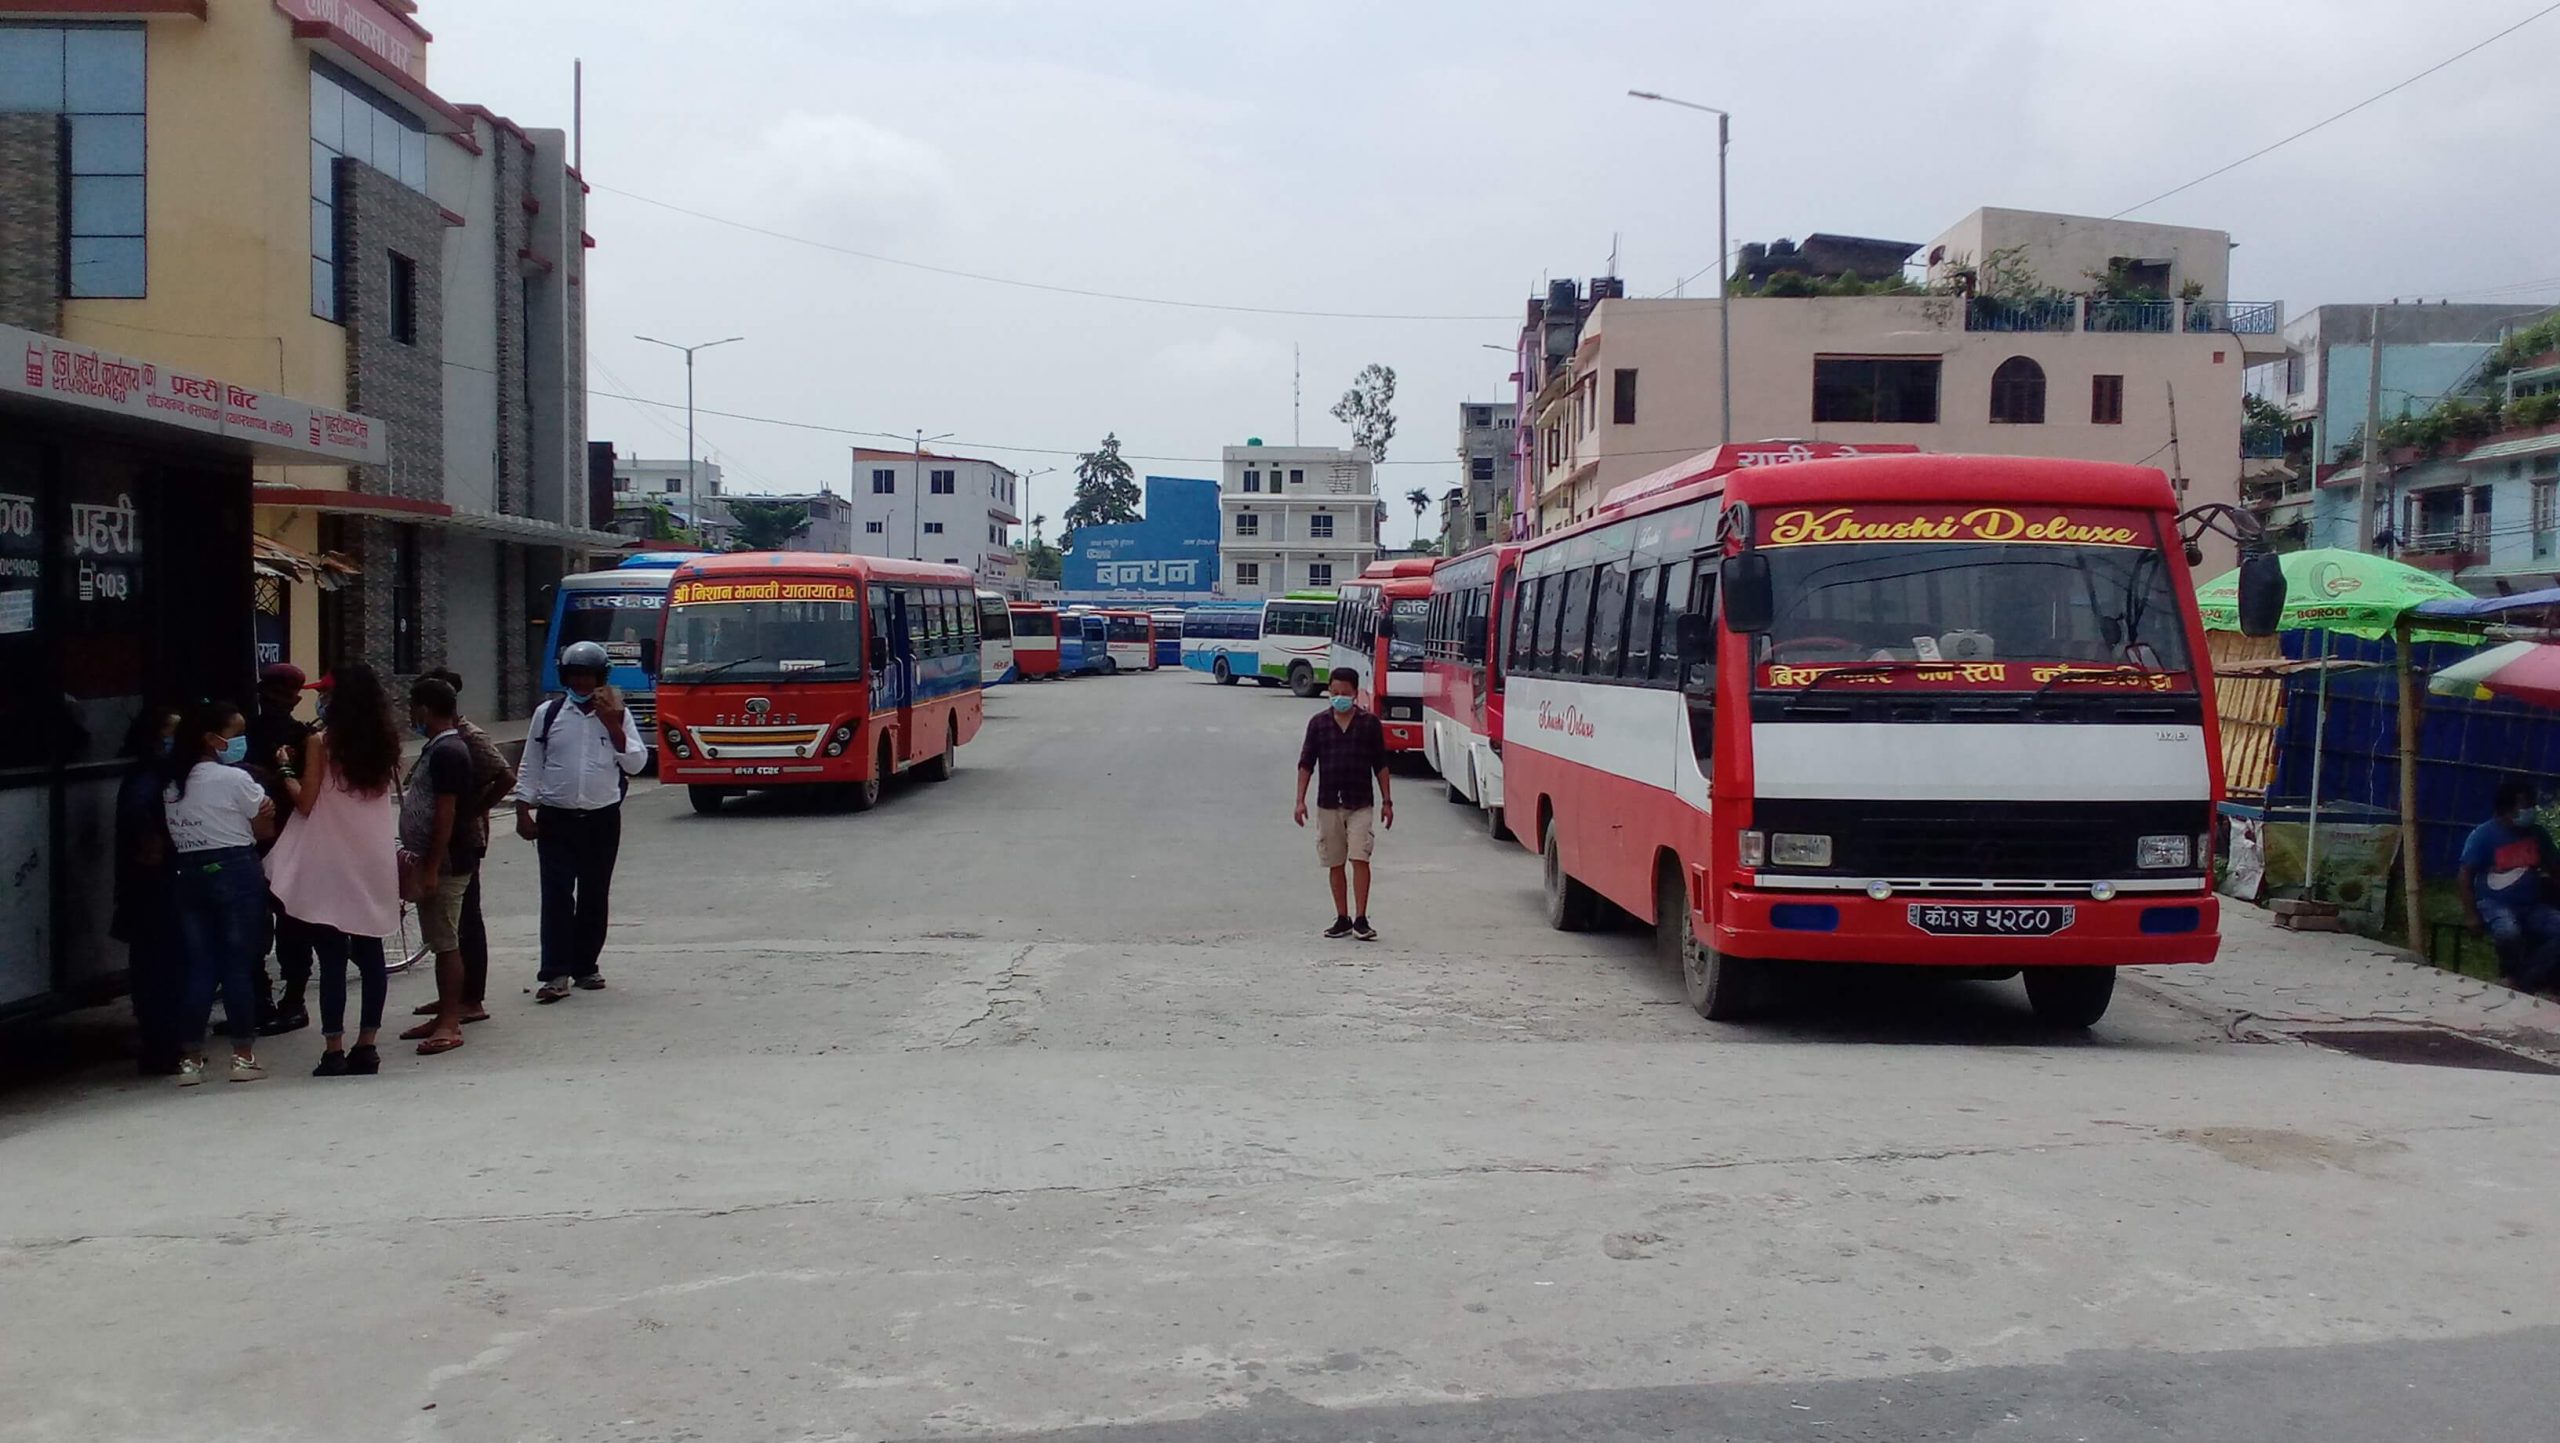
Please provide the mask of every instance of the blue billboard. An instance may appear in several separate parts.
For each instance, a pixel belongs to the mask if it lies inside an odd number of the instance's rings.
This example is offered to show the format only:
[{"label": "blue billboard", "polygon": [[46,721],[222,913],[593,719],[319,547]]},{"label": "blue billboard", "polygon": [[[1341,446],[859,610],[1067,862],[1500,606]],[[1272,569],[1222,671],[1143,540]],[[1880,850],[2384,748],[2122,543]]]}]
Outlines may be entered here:
[{"label": "blue billboard", "polygon": [[1148,475],[1144,480],[1144,517],[1137,522],[1083,527],[1073,534],[1071,551],[1063,557],[1061,589],[1069,598],[1096,598],[1116,594],[1162,597],[1210,595],[1217,581],[1220,526],[1219,484],[1213,480]]}]

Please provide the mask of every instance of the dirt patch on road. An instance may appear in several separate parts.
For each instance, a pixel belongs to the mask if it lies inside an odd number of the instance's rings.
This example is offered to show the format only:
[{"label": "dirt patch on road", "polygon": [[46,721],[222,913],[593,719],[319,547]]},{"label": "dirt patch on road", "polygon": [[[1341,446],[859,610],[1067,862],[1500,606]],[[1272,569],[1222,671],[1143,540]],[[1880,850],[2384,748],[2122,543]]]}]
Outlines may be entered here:
[{"label": "dirt patch on road", "polygon": [[2176,1130],[2166,1136],[2198,1146],[2234,1163],[2268,1172],[2315,1172],[2325,1168],[2364,1173],[2383,1158],[2407,1151],[2404,1145],[2394,1141],[2341,1139],[2275,1128],[2227,1127]]}]

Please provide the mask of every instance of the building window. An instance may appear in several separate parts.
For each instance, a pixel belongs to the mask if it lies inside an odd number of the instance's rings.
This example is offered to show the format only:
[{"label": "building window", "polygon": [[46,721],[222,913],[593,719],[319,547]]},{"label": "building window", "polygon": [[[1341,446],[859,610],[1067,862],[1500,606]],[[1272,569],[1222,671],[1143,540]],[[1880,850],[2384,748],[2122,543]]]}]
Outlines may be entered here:
[{"label": "building window", "polygon": [[2120,375],[2101,374],[2093,376],[2092,387],[2091,422],[2099,425],[2119,425],[2123,423],[2124,376]]},{"label": "building window", "polygon": [[391,609],[392,635],[392,671],[412,676],[421,669],[420,655],[422,600],[422,569],[420,551],[420,527],[404,524],[392,527],[394,549]]},{"label": "building window", "polygon": [[626,475],[618,475],[612,478],[612,489],[619,493],[626,493],[632,490],[632,478]]},{"label": "building window", "polygon": [[141,26],[59,26],[11,25],[0,28],[0,111],[58,113],[69,127],[68,266],[62,293],[72,298],[138,298],[146,295],[145,34]]},{"label": "building window", "polygon": [[988,529],[990,545],[1003,545],[1003,538],[1001,528],[997,525],[991,523]]},{"label": "building window", "polygon": [[883,522],[879,520],[865,521],[865,533],[876,535],[884,533],[885,528]]},{"label": "building window", "polygon": [[1333,584],[1333,568],[1330,563],[1319,562],[1308,565],[1308,583],[1311,588],[1321,589],[1330,588]]},{"label": "building window", "polygon": [[876,468],[871,472],[871,492],[876,495],[895,495],[895,470],[888,468]]},{"label": "building window", "polygon": [[337,211],[341,202],[335,182],[335,161],[341,157],[363,163],[422,194],[426,185],[426,135],[413,118],[346,72],[317,59],[311,69],[311,198],[312,314],[331,321],[343,320],[343,299],[338,260]]},{"label": "building window", "polygon": [[2544,479],[2533,482],[2531,492],[2531,529],[2533,536],[2533,554],[2537,559],[2552,556],[2555,527],[2560,527],[2560,482]]},{"label": "building window", "polygon": [[1255,562],[1239,562],[1234,563],[1234,584],[1240,587],[1256,587],[1260,585],[1259,572],[1259,564]]},{"label": "building window", "polygon": [[926,534],[940,535],[944,533],[944,522],[928,522],[923,524],[922,531]]},{"label": "building window", "polygon": [[410,258],[391,251],[388,255],[387,277],[389,334],[393,341],[414,346],[417,342],[416,262]]},{"label": "building window", "polygon": [[2046,379],[2042,368],[2030,358],[2019,356],[2004,361],[1995,371],[1991,386],[1989,420],[1994,424],[2042,425],[2045,418]]},{"label": "building window", "polygon": [[1470,459],[1470,479],[1477,481],[1491,481],[1495,475],[1495,459],[1489,456],[1478,456]]},{"label": "building window", "polygon": [[1261,492],[1261,473],[1257,470],[1247,470],[1243,472],[1242,483],[1243,492],[1257,494]]},{"label": "building window", "polygon": [[1636,420],[1637,381],[1638,373],[1636,369],[1622,368],[1613,370],[1612,397],[1612,424],[1633,425]]},{"label": "building window", "polygon": [[2286,358],[2284,376],[2287,396],[2300,396],[2306,388],[2307,357],[2303,352],[2289,351]]},{"label": "building window", "polygon": [[[1303,485],[1305,474],[1302,469],[1292,469],[1289,473],[1289,484],[1294,485]],[[1277,473],[1275,471],[1275,490]]]},{"label": "building window", "polygon": [[1937,424],[1939,412],[1941,357],[1842,357],[1820,356],[1814,362],[1813,420],[1818,423],[1874,423]]},{"label": "building window", "polygon": [[1239,537],[1259,537],[1259,516],[1252,513],[1241,513],[1235,519],[1235,534]]},{"label": "building window", "polygon": [[1310,539],[1329,540],[1335,536],[1335,519],[1331,514],[1319,513],[1308,518],[1308,534]]},{"label": "building window", "polygon": [[929,478],[931,495],[949,495],[956,494],[956,471],[938,469],[931,472]]},{"label": "building window", "polygon": [[960,564],[959,558],[955,557],[945,557],[942,564],[949,566],[956,566]]}]

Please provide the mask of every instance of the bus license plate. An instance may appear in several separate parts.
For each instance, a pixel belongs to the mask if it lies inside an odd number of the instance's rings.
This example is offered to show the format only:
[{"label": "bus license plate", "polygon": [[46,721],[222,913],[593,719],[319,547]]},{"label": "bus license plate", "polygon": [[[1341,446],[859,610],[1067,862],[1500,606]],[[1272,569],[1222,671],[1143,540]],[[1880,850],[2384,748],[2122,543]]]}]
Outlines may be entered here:
[{"label": "bus license plate", "polygon": [[1909,925],[1933,936],[2053,936],[2071,927],[2076,919],[2076,906],[1990,906],[1910,904],[1907,910]]}]

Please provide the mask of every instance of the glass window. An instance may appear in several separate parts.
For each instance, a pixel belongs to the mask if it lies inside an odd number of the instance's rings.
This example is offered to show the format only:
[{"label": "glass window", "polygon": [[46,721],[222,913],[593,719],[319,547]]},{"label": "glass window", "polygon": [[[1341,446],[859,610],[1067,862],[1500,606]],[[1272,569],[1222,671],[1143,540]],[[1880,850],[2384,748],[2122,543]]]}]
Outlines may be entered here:
[{"label": "glass window", "polygon": [[65,33],[64,110],[69,113],[142,113],[145,108],[145,35],[139,26],[71,28]]},{"label": "glass window", "polygon": [[1320,589],[1332,587],[1333,581],[1333,566],[1328,563],[1313,563],[1309,565],[1308,582],[1311,588]]},{"label": "glass window", "polygon": [[1625,562],[1609,562],[1600,567],[1596,575],[1590,649],[1591,658],[1590,673],[1596,676],[1617,676],[1625,642],[1629,593],[1627,567]]},{"label": "glass window", "polygon": [[147,271],[146,242],[139,237],[92,237],[73,239],[70,254],[70,294],[79,297],[139,297],[145,294]]},{"label": "glass window", "polygon": [[1558,670],[1566,674],[1581,674],[1586,668],[1590,655],[1593,572],[1587,568],[1579,568],[1567,574],[1558,633]]},{"label": "glass window", "polygon": [[1534,653],[1536,598],[1539,581],[1517,581],[1511,614],[1510,636],[1507,649],[1512,669],[1521,669],[1531,667]]},{"label": "glass window", "polygon": [[1632,680],[1645,681],[1653,676],[1657,637],[1664,629],[1661,584],[1664,570],[1659,567],[1647,567],[1637,572],[1634,578],[1621,673]]},{"label": "glass window", "polygon": [[1931,357],[1817,357],[1814,366],[1813,419],[1817,422],[1935,424],[1938,420],[1941,360]]},{"label": "glass window", "polygon": [[324,264],[333,264],[331,258],[334,254],[334,207],[322,202],[315,201],[311,208],[310,246],[313,257]]},{"label": "glass window", "polygon": [[71,170],[78,176],[142,176],[145,168],[145,124],[141,115],[79,115],[71,118]]},{"label": "glass window", "polygon": [[62,108],[64,93],[64,32],[58,27],[33,26],[0,28],[0,109],[15,111],[56,111]]},{"label": "glass window", "polygon": [[311,78],[311,138],[315,145],[324,146],[333,152],[344,152],[344,93],[325,73],[315,72]]},{"label": "glass window", "polygon": [[138,236],[143,232],[144,206],[143,179],[131,176],[75,176],[72,183],[72,234],[76,236]]},{"label": "glass window", "polygon": [[[315,202],[336,200],[329,174],[331,157],[341,156],[370,166],[413,189],[425,190],[425,136],[404,110],[377,95],[362,82],[316,59],[310,73],[311,95],[312,190]],[[339,289],[334,274],[340,260],[333,226],[325,234],[320,215],[314,216],[312,313],[329,321],[341,319]]]},{"label": "glass window", "polygon": [[144,32],[138,25],[56,26],[12,25],[0,29],[0,110],[61,113],[70,125],[70,266],[65,293],[73,297],[140,297],[147,279],[145,212]]},{"label": "glass window", "polygon": [[1309,535],[1311,539],[1332,539],[1335,533],[1334,526],[1335,518],[1328,514],[1317,514],[1309,518]]},{"label": "glass window", "polygon": [[1992,382],[1989,419],[1993,424],[2043,424],[2045,410],[2046,378],[2043,369],[2029,357],[2017,356],[2004,361],[1996,370]]}]

